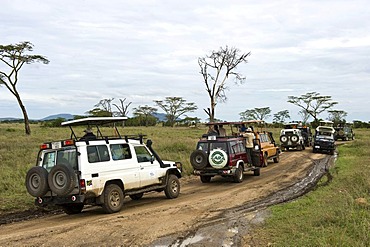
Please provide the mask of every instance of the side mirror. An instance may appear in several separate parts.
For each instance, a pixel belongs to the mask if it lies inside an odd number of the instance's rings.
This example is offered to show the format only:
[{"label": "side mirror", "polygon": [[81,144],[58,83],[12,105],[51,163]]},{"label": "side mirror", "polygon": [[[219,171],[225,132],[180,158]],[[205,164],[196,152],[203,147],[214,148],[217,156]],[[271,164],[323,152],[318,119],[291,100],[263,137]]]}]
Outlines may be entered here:
[{"label": "side mirror", "polygon": [[151,164],[153,164],[155,159],[156,158],[152,155],[150,160]]}]

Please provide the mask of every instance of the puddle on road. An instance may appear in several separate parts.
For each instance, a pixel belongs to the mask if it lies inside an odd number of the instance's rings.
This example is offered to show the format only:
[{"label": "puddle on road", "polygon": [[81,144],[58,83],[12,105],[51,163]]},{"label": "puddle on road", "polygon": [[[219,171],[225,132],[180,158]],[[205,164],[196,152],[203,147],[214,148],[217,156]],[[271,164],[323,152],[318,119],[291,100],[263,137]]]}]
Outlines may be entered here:
[{"label": "puddle on road", "polygon": [[159,247],[164,246],[178,247],[193,246],[201,246],[205,247],[222,246],[227,247],[236,246],[240,246],[241,241],[243,236],[247,234],[252,226],[258,224],[262,223],[269,213],[266,207],[273,205],[293,200],[305,194],[313,189],[321,178],[328,172],[329,168],[334,162],[336,155],[334,156],[328,156],[320,160],[313,160],[314,164],[307,176],[295,184],[291,186],[276,192],[260,200],[250,202],[242,206],[237,207],[225,210],[216,218],[209,220],[199,227],[191,232],[186,234],[181,237],[184,233],[180,233],[162,238],[154,242],[151,246]]}]

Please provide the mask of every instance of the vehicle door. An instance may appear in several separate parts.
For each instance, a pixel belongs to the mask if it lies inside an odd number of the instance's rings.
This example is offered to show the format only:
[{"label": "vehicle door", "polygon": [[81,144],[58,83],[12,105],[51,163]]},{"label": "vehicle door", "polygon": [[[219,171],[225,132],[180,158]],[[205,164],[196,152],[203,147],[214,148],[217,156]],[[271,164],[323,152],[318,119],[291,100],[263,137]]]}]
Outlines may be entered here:
[{"label": "vehicle door", "polygon": [[139,165],[140,181],[140,186],[142,187],[155,184],[159,184],[160,182],[159,178],[164,176],[165,174],[165,169],[161,168],[159,163],[154,157],[148,149],[143,145],[135,145],[134,148],[136,155],[137,161]]}]

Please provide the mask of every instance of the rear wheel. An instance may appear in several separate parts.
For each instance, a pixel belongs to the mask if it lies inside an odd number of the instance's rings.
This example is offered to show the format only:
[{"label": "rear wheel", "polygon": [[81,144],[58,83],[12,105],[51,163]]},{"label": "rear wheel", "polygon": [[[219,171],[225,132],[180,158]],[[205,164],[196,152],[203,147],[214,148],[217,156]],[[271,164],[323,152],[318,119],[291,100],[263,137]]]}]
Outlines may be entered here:
[{"label": "rear wheel", "polygon": [[256,168],[253,172],[254,172],[254,176],[260,176],[260,168]]},{"label": "rear wheel", "polygon": [[122,189],[116,184],[110,184],[108,185],[107,185],[103,192],[104,202],[102,206],[105,212],[108,213],[113,213],[118,212],[122,209],[124,196]]},{"label": "rear wheel", "polygon": [[234,182],[239,183],[241,183],[243,180],[244,176],[243,172],[243,168],[244,167],[240,166],[236,169],[234,176]]},{"label": "rear wheel", "polygon": [[204,183],[209,183],[210,182],[212,177],[210,176],[200,176],[201,182]]},{"label": "rear wheel", "polygon": [[166,186],[164,191],[167,198],[170,199],[177,198],[180,192],[180,184],[179,180],[177,176],[173,174],[170,174],[168,178]]},{"label": "rear wheel", "polygon": [[65,205],[62,205],[62,208],[65,213],[69,215],[71,215],[81,213],[82,210],[84,206],[84,204],[69,204]]}]

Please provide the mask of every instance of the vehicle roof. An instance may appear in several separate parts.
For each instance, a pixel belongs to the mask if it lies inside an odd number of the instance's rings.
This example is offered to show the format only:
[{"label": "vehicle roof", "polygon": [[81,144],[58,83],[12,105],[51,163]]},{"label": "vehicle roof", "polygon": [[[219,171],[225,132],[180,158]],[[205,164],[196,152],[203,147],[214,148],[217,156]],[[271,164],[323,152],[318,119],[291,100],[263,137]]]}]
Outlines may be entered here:
[{"label": "vehicle roof", "polygon": [[223,122],[209,122],[205,124],[207,125],[240,125],[244,124],[259,123],[264,123],[264,121],[262,120],[251,120],[247,121],[239,121]]},{"label": "vehicle roof", "polygon": [[86,118],[72,120],[64,122],[61,123],[62,126],[73,126],[92,125],[102,125],[117,122],[122,122],[127,120],[129,118],[125,117],[88,117]]}]

